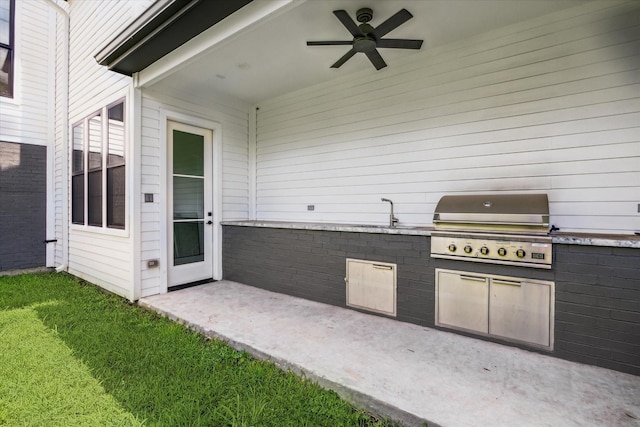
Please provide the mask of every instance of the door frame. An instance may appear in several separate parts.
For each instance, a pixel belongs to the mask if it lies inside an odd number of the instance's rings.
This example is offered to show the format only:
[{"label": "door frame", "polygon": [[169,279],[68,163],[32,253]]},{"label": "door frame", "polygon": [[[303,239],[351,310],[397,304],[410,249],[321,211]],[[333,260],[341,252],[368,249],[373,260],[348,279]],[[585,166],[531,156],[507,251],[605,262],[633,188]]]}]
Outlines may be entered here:
[{"label": "door frame", "polygon": [[178,111],[160,108],[159,120],[160,154],[160,190],[159,194],[160,210],[160,293],[166,293],[168,289],[168,274],[171,263],[169,256],[169,229],[171,219],[169,215],[170,208],[168,197],[169,186],[171,185],[171,179],[169,175],[168,130],[168,122],[172,121],[206,129],[212,131],[212,165],[213,241],[212,267],[214,280],[222,280],[222,229],[221,225],[222,217],[222,125],[218,122],[188,114]]}]

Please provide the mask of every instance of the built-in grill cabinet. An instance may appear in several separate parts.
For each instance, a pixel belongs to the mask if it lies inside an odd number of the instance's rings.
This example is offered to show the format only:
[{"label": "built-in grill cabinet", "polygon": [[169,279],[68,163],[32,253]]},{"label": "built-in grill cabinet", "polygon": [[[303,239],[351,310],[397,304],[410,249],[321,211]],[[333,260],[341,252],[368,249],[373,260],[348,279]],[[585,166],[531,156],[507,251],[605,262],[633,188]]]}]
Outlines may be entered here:
[{"label": "built-in grill cabinet", "polygon": [[554,337],[554,309],[555,291],[553,282],[504,276],[481,274],[470,272],[436,269],[436,292],[435,325],[450,328],[536,347],[545,350],[552,350]]},{"label": "built-in grill cabinet", "polygon": [[454,195],[441,197],[434,213],[434,231],[431,236],[431,257],[435,258],[523,267],[522,275],[512,276],[501,275],[496,266],[496,274],[481,274],[465,271],[436,269],[436,292],[435,325],[519,343],[547,350],[553,350],[554,332],[554,313],[555,291],[553,282],[525,278],[530,268],[552,269],[552,242],[548,234],[549,222],[548,198],[546,194],[484,194],[479,195]]}]

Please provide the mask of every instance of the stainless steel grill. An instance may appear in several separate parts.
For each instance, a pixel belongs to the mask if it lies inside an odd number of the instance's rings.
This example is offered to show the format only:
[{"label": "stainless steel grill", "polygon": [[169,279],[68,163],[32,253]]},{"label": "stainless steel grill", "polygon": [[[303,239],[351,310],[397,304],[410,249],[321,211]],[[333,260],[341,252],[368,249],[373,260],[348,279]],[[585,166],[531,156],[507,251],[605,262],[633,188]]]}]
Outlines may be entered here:
[{"label": "stainless steel grill", "polygon": [[548,235],[549,223],[549,212],[547,194],[483,194],[481,195],[457,195],[443,196],[436,207],[433,220],[434,228],[431,239],[431,257],[551,269],[552,262],[552,246],[551,239]]}]

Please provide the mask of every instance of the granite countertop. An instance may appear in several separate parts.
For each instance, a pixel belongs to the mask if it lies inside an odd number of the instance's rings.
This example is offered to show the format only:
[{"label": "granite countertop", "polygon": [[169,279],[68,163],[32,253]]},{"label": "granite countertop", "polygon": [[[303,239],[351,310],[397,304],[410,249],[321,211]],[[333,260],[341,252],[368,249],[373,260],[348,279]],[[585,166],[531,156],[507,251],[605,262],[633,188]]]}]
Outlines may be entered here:
[{"label": "granite countertop", "polygon": [[[303,222],[271,221],[246,220],[238,221],[223,221],[221,225],[234,226],[291,229],[325,231],[352,232],[386,234],[407,235],[430,236],[434,229],[431,225],[427,227],[401,226],[391,228],[387,226],[368,224],[309,223]],[[591,234],[581,233],[555,232],[551,235],[553,243],[592,246],[602,246],[635,248],[640,249],[640,236],[633,235]]]}]

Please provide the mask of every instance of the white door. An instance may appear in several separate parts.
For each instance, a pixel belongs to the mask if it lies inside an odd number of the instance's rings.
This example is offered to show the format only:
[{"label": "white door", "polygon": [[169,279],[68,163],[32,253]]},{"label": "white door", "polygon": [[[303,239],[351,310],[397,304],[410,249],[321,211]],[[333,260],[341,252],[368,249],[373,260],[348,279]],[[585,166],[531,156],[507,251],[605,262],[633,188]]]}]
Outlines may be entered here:
[{"label": "white door", "polygon": [[213,224],[212,155],[212,130],[197,127],[176,122],[168,121],[168,128],[168,223],[168,253],[169,259],[168,286],[174,286],[213,278]]}]

